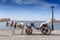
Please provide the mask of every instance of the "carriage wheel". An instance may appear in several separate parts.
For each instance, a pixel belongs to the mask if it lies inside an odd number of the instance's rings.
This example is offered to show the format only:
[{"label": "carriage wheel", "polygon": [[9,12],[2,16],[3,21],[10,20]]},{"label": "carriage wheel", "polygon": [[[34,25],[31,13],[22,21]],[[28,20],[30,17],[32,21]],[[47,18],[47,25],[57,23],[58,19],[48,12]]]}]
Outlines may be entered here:
[{"label": "carriage wheel", "polygon": [[32,33],[32,29],[31,28],[27,28],[25,32],[27,35],[31,35]]},{"label": "carriage wheel", "polygon": [[46,35],[49,35],[51,32],[51,28],[49,27],[45,27],[41,29],[41,32]]}]

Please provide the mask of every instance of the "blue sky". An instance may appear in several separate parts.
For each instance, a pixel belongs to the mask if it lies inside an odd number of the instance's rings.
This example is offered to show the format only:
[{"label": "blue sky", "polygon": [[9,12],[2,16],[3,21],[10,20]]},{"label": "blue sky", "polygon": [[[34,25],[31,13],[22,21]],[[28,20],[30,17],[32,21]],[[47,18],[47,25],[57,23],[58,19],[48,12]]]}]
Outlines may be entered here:
[{"label": "blue sky", "polygon": [[52,0],[54,1],[50,0],[0,0],[0,18],[8,18],[9,17],[13,20],[23,20],[21,21],[25,20],[23,21],[27,20],[31,21],[29,20],[36,21],[42,21],[51,19],[51,6],[55,6],[54,11],[55,19],[56,19],[60,20],[60,0]]}]

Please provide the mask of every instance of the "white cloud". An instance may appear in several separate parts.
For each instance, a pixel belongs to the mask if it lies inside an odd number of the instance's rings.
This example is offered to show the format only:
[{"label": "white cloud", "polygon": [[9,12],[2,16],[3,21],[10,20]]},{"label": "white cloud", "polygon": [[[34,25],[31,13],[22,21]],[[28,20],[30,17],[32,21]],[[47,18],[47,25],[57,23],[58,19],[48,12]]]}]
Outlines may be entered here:
[{"label": "white cloud", "polygon": [[29,4],[33,4],[37,2],[37,0],[13,0],[13,3],[20,4],[18,5]]},{"label": "white cloud", "polygon": [[47,8],[53,6],[57,6],[57,4],[54,4],[48,3],[42,0],[14,0],[14,4],[15,3],[19,5],[21,5],[26,4],[24,5],[29,4],[33,4],[37,6],[41,6],[45,8]]}]

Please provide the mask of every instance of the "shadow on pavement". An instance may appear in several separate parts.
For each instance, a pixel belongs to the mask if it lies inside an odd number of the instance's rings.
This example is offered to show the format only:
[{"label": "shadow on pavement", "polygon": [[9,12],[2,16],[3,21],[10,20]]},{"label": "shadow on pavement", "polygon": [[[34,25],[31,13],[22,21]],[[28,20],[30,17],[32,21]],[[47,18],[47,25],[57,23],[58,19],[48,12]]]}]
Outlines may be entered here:
[{"label": "shadow on pavement", "polygon": [[1,36],[10,36],[8,35],[0,35]]},{"label": "shadow on pavement", "polygon": [[[32,37],[32,35],[35,36],[60,36],[60,34],[52,34],[48,35],[40,34],[31,34]],[[24,35],[20,34],[11,34],[13,35],[17,35],[15,36],[19,35],[20,37],[20,35],[25,36],[29,36],[31,35],[22,34]],[[9,35],[0,35],[1,36],[11,36]]]},{"label": "shadow on pavement", "polygon": [[[60,36],[60,34],[52,34],[48,35],[40,34],[32,34],[30,35],[39,36]],[[21,34],[12,34],[15,35],[21,35]],[[28,36],[26,34],[22,34],[25,35]]]}]

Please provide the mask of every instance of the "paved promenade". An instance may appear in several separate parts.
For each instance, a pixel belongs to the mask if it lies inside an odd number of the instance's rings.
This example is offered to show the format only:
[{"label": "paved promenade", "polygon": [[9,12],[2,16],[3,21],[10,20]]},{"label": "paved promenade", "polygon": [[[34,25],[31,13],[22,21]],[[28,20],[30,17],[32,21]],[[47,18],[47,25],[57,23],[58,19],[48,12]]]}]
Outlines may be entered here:
[{"label": "paved promenade", "polygon": [[13,30],[2,30],[1,28],[0,33],[0,40],[60,40],[60,30],[51,31],[53,32],[49,35],[44,35],[40,32],[36,30],[34,30],[32,35],[26,35],[24,31],[24,35],[21,35],[21,30],[15,30],[15,34],[13,36],[12,32],[13,34]]}]

